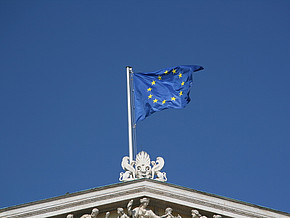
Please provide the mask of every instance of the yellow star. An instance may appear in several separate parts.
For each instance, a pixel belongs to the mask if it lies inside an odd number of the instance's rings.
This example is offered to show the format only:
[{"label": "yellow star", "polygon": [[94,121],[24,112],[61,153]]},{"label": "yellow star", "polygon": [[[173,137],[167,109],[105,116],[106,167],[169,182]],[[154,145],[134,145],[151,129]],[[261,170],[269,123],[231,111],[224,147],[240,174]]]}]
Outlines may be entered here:
[{"label": "yellow star", "polygon": [[153,85],[155,85],[156,80],[155,82],[154,80],[150,83]]},{"label": "yellow star", "polygon": [[163,99],[162,104],[165,104],[166,100],[164,100]]},{"label": "yellow star", "polygon": [[158,76],[158,79],[161,80],[163,78],[160,76]]},{"label": "yellow star", "polygon": [[180,79],[182,76],[181,72],[178,76],[179,76]]},{"label": "yellow star", "polygon": [[151,93],[148,97],[148,99],[152,98],[153,95]]},{"label": "yellow star", "polygon": [[181,84],[183,87],[184,83],[184,82],[182,82]]},{"label": "yellow star", "polygon": [[184,94],[183,93],[181,90],[179,94],[180,96]]},{"label": "yellow star", "polygon": [[164,74],[168,74],[168,73],[167,69],[164,73]]},{"label": "yellow star", "polygon": [[153,103],[155,103],[159,100],[155,99],[154,98]]},{"label": "yellow star", "polygon": [[147,91],[147,92],[152,90],[152,88],[148,88]]},{"label": "yellow star", "polygon": [[176,69],[174,69],[172,71],[174,75],[176,73]]},{"label": "yellow star", "polygon": [[174,97],[172,97],[171,100],[174,101],[177,99]]}]

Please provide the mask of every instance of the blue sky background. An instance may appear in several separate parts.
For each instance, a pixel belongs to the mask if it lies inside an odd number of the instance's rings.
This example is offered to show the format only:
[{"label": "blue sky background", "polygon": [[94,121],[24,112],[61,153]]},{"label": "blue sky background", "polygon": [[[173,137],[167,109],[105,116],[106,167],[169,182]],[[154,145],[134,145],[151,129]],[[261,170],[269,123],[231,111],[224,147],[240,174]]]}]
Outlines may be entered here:
[{"label": "blue sky background", "polygon": [[126,84],[126,66],[130,64],[135,72],[146,72],[183,64],[195,64],[204,66],[205,70],[195,74],[195,82],[191,94],[191,102],[184,110],[168,110],[156,113],[138,124],[137,131],[138,151],[146,150],[154,161],[159,156],[164,156],[168,182],[195,189],[283,211],[289,212],[290,180],[290,72],[290,1],[271,0],[169,1],[161,0],[155,1],[94,1],[90,0],[78,1],[34,1],[0,0],[0,127],[0,208],[52,197],[114,183],[118,183],[119,173],[123,171],[120,164],[122,157],[128,155]]}]

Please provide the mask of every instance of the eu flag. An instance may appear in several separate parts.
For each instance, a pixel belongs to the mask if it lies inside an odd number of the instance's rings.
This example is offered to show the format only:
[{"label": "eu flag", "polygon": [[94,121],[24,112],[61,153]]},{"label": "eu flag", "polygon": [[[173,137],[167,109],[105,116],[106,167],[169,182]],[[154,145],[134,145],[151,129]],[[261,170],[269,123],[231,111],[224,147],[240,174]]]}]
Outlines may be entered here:
[{"label": "eu flag", "polygon": [[194,65],[184,65],[171,68],[167,68],[160,70],[152,72],[142,73],[133,73],[134,93],[135,118],[134,120],[136,124],[139,120],[143,120],[150,115],[156,112],[169,108],[178,108],[176,109],[184,108],[190,101],[189,95],[193,80],[193,76],[192,73],[203,69],[203,67]]}]

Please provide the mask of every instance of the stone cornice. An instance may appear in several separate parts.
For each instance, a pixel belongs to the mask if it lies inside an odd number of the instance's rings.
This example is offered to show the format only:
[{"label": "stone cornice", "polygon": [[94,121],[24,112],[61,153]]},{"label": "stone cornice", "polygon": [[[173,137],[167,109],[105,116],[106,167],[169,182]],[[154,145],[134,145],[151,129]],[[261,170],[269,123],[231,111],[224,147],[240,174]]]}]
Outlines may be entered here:
[{"label": "stone cornice", "polygon": [[230,217],[253,217],[261,218],[270,217],[290,217],[290,214],[239,201],[211,194],[191,189],[178,186],[149,179],[141,179],[128,182],[115,184],[87,190],[48,199],[33,202],[21,205],[5,208],[0,210],[0,217],[7,217],[11,218],[22,217],[48,217],[72,212],[89,208],[96,207],[119,202],[129,201],[130,199],[139,198],[145,196],[156,200],[157,201],[163,201],[172,203],[190,208],[196,208]]}]

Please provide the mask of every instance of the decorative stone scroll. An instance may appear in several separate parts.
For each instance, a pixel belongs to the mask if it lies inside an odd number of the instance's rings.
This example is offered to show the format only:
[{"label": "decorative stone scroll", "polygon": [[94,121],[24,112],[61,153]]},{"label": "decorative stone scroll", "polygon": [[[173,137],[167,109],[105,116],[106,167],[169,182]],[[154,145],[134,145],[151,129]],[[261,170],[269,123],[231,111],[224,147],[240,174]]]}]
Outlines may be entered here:
[{"label": "decorative stone scroll", "polygon": [[[132,210],[133,200],[130,200],[128,204],[127,203],[127,208],[128,214],[125,213],[123,208],[117,208],[117,210],[118,218],[183,218],[178,214],[177,216],[173,216],[172,211],[173,213],[173,209],[169,207],[165,209],[165,214],[160,216],[156,215],[152,210],[147,209],[150,200],[147,198],[144,198],[140,199],[140,205]],[[80,217],[82,218],[97,218],[99,211],[97,208],[94,208],[91,213],[92,214],[85,214]],[[191,217],[194,218],[207,218],[206,216],[202,216],[197,209],[192,209],[191,212]],[[73,214],[68,214],[66,218],[74,218]],[[213,218],[222,218],[222,216],[220,215],[213,215]],[[105,218],[109,218],[110,212],[106,212],[105,217]]]},{"label": "decorative stone scroll", "polygon": [[164,165],[164,160],[162,157],[158,157],[157,156],[156,161],[150,161],[150,157],[147,152],[142,151],[136,155],[136,161],[132,161],[131,164],[128,156],[123,157],[121,165],[125,172],[121,172],[119,180],[122,181],[129,181],[142,178],[148,178],[158,180],[163,182],[167,181],[166,173],[164,172],[160,172]]}]

